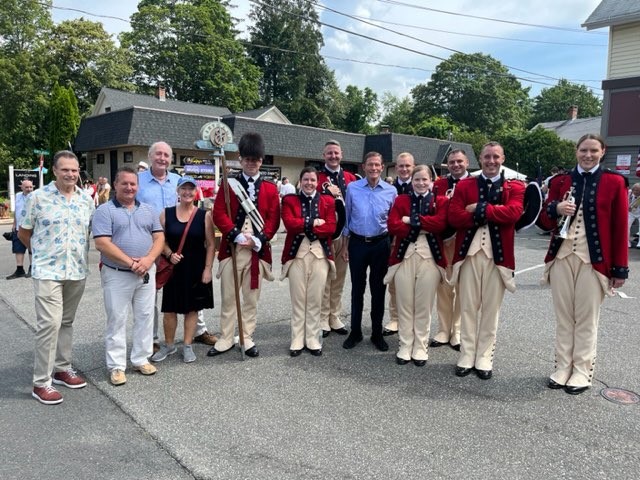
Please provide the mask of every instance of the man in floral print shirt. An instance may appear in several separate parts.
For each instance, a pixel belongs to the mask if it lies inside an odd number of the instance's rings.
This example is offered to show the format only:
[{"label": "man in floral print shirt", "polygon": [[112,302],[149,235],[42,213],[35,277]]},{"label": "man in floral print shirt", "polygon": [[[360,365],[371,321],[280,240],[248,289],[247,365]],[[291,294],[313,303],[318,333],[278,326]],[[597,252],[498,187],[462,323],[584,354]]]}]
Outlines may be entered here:
[{"label": "man in floral print shirt", "polygon": [[77,308],[85,288],[85,282],[88,271],[89,223],[95,207],[90,196],[77,186],[79,174],[79,165],[76,155],[69,151],[59,151],[53,157],[53,172],[56,180],[32,193],[26,201],[23,218],[19,227],[18,238],[33,251],[32,276],[34,281],[35,307],[37,320],[33,388],[32,396],[44,404],[57,404],[63,401],[61,394],[52,386],[51,382],[71,388],[82,388],[87,384],[71,367],[72,340],[72,326]]}]

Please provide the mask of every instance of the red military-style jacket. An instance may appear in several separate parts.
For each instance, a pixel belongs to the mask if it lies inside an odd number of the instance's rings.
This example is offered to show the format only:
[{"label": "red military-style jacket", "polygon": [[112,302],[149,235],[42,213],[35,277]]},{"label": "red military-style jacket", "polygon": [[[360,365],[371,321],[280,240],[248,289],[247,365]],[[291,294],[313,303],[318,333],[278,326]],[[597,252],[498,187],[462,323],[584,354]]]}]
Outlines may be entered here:
[{"label": "red military-style jacket", "polygon": [[[283,265],[294,258],[303,239],[306,234],[318,237],[328,260],[333,260],[333,255],[331,251],[331,238],[335,231],[336,226],[335,202],[332,196],[316,193],[318,200],[317,211],[306,217],[302,216],[301,194],[289,194],[282,198],[282,219],[287,232],[281,260]],[[313,226],[313,221],[316,217],[325,220],[325,224],[318,226]]]},{"label": "red military-style jacket", "polygon": [[[253,263],[257,263],[258,259],[263,260],[271,265],[272,259],[270,240],[277,232],[280,222],[280,202],[277,187],[274,183],[261,177],[256,182],[255,188],[257,193],[256,207],[264,221],[264,230],[254,235],[260,239],[262,246],[260,252],[253,252]],[[215,200],[212,214],[214,224],[222,232],[220,250],[217,258],[221,261],[231,256],[230,244],[241,231],[245,216],[244,210],[240,206],[239,202],[233,190],[229,188],[231,218],[228,215],[222,187]]]},{"label": "red military-style jacket", "polygon": [[545,263],[552,261],[556,256],[564,239],[558,236],[558,223],[557,204],[563,200],[566,192],[573,186],[575,200],[583,202],[583,214],[590,259],[594,269],[608,278],[626,279],[628,275],[628,200],[625,177],[601,167],[585,180],[575,168],[569,174],[557,175],[550,184],[548,196],[543,205],[537,224],[545,230],[554,230],[545,259]]},{"label": "red military-style jacket", "polygon": [[[447,219],[448,199],[443,195],[438,196],[432,195],[427,215],[419,215],[420,229],[426,231],[427,240],[434,260],[440,267],[446,268],[447,262],[444,253],[441,234],[447,226]],[[415,202],[415,197],[410,194],[402,194],[396,198],[390,211],[387,223],[389,233],[394,236],[394,242],[389,260],[389,265],[394,265],[401,262],[411,241],[409,237],[413,227],[401,221],[403,216],[410,216],[412,208],[412,202]]]},{"label": "red military-style jacket", "polygon": [[[488,224],[494,255],[494,264],[514,270],[515,266],[514,244],[515,238],[515,224],[523,212],[523,203],[525,187],[521,181],[515,180],[503,180],[500,204],[492,205],[485,199],[480,199],[480,189],[479,182],[484,179],[480,176],[467,178],[459,181],[453,196],[449,202],[448,223],[457,230],[453,264],[462,261],[466,256],[469,247],[478,228],[484,224]],[[465,207],[477,202],[477,208],[475,213],[466,212]]]}]

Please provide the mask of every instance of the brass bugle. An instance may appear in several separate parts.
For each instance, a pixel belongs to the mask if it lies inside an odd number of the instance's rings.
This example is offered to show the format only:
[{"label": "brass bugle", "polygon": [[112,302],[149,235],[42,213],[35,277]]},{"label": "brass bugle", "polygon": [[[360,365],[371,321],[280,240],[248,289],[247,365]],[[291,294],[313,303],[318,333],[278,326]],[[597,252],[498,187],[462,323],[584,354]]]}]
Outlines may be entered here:
[{"label": "brass bugle", "polygon": [[[572,216],[568,215],[564,215],[559,219],[558,224],[560,228],[559,237],[565,239],[567,238]],[[572,204],[575,204],[575,199],[573,195],[574,191],[573,185],[563,196],[563,201],[567,201]]]}]

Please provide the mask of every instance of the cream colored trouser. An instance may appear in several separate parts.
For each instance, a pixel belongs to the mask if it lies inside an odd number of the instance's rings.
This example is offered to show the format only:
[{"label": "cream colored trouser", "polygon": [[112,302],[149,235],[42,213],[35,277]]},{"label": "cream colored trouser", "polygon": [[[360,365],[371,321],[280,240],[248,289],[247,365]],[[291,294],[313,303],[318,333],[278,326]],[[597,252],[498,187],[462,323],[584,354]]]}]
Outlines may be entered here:
[{"label": "cream colored trouser", "polygon": [[[263,266],[260,265],[259,283],[257,289],[251,289],[251,250],[244,248],[237,248],[236,258],[237,274],[241,292],[241,306],[242,322],[245,348],[248,349],[254,346],[253,336],[256,326],[257,307],[262,283]],[[234,346],[234,336],[238,322],[237,323],[235,292],[232,263],[230,257],[220,274],[221,293],[222,301],[220,318],[221,336],[215,346],[216,350],[224,351]]]},{"label": "cream colored trouser", "polygon": [[549,276],[556,319],[555,370],[550,378],[561,385],[578,386],[591,386],[596,355],[597,333],[601,305],[604,299],[604,293],[598,277],[590,264],[585,264],[575,253],[564,258],[555,260],[551,267]]},{"label": "cream colored trouser", "polygon": [[320,316],[322,299],[329,270],[329,264],[326,258],[318,258],[309,251],[304,257],[293,259],[288,271],[289,285],[292,309],[291,326],[291,350],[300,350],[305,346],[310,349],[316,350],[322,348],[321,339]]},{"label": "cream colored trouser", "polygon": [[336,270],[336,277],[333,279],[327,278],[326,285],[323,293],[321,313],[321,329],[326,331],[345,327],[340,318],[342,310],[342,295],[349,263],[342,260],[342,251],[345,244],[344,239],[342,236],[332,242],[332,248],[334,252],[334,259]]},{"label": "cream colored trouser", "polygon": [[[437,295],[438,331],[434,338],[437,341],[441,343],[449,343],[453,346],[460,345],[460,326],[461,318],[459,297],[457,296],[455,287],[445,282],[441,282],[438,286]],[[452,260],[455,247],[455,241],[450,241],[444,243],[444,249],[449,265],[447,268],[447,278],[451,278],[452,265],[450,265]]]},{"label": "cream colored trouser", "polygon": [[481,370],[492,370],[496,338],[500,309],[504,295],[505,289],[500,273],[493,260],[487,257],[484,252],[480,251],[475,254],[466,258],[461,267],[457,289],[460,297],[461,319],[461,351],[457,366],[465,368],[470,368],[474,367]]},{"label": "cream colored trouser", "polygon": [[390,318],[389,322],[385,325],[385,329],[391,331],[397,332],[399,328],[399,316],[397,304],[397,296],[396,291],[395,282],[391,282],[388,286],[389,296],[389,312]]},{"label": "cream colored trouser", "polygon": [[441,275],[433,259],[423,259],[417,254],[413,254],[401,263],[394,277],[394,281],[398,312],[398,321],[399,349],[396,357],[406,360],[428,360],[428,344],[432,310],[435,298],[437,287],[441,280]]}]

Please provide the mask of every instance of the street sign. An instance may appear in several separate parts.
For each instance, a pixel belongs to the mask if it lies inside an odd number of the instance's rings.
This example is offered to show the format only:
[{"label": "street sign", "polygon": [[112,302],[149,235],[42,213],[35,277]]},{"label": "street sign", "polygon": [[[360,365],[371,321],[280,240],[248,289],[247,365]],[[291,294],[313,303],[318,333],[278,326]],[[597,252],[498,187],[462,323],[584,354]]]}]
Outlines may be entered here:
[{"label": "street sign", "polygon": [[47,150],[34,149],[33,152],[34,154],[43,155],[48,155],[51,153]]}]

